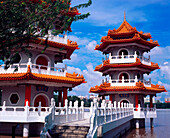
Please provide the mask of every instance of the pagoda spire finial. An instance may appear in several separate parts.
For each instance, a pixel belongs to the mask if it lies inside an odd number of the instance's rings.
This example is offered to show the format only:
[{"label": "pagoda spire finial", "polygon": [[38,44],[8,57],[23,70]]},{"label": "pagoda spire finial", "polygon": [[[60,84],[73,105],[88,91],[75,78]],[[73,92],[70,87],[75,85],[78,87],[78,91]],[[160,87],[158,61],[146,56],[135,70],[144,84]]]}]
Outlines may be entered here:
[{"label": "pagoda spire finial", "polygon": [[126,14],[124,10],[124,21],[126,21]]}]

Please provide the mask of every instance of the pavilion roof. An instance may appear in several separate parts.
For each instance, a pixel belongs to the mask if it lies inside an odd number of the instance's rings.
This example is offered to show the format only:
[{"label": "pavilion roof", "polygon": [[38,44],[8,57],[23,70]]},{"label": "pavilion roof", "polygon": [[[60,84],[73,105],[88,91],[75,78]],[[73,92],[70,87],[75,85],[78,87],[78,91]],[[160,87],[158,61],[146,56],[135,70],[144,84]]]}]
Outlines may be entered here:
[{"label": "pavilion roof", "polygon": [[[140,32],[136,30],[136,28],[131,26],[126,20],[125,18],[123,22],[118,29],[109,30],[111,29],[109,29],[107,36],[103,36],[101,39],[101,43],[102,42],[100,45],[96,45],[95,50],[98,50],[103,51],[109,44],[113,44],[128,43],[133,43],[133,42],[145,45],[149,47],[151,48],[149,49],[151,49],[156,46],[159,46],[158,42],[156,41],[151,40],[152,37],[151,37],[150,33],[143,33],[141,30]],[[149,41],[146,39],[150,39]]]},{"label": "pavilion roof", "polygon": [[67,44],[62,43],[54,41],[48,40],[47,43],[45,41],[47,40],[40,38],[36,39],[33,39],[28,42],[33,43],[43,45],[47,44],[48,45],[51,47],[62,49],[68,50],[67,51],[66,58],[69,59],[70,59],[71,54],[73,53],[75,49],[79,49],[79,48],[76,41],[74,42],[68,39],[67,42]]},{"label": "pavilion roof", "polygon": [[151,84],[151,87],[145,87],[143,83],[139,81],[139,82],[136,83],[136,86],[112,86],[110,85],[112,84],[108,83],[105,82],[100,85],[101,86],[96,85],[95,87],[91,87],[90,91],[88,92],[92,93],[96,93],[109,92],[118,92],[123,91],[121,92],[125,91],[127,92],[130,91],[137,91],[152,92],[158,93],[163,92],[167,92],[165,88],[163,87],[165,86],[160,86],[157,84],[155,85]]},{"label": "pavilion roof", "polygon": [[62,76],[49,75],[36,73],[32,73],[31,70],[30,65],[28,65],[28,67],[27,72],[23,73],[6,73],[0,74],[0,81],[5,81],[22,80],[35,80],[40,81],[49,82],[64,83],[73,84],[73,88],[74,87],[81,84],[82,83],[86,83],[84,78],[82,74],[81,76],[74,72],[73,74],[67,73],[66,72],[66,77]]}]

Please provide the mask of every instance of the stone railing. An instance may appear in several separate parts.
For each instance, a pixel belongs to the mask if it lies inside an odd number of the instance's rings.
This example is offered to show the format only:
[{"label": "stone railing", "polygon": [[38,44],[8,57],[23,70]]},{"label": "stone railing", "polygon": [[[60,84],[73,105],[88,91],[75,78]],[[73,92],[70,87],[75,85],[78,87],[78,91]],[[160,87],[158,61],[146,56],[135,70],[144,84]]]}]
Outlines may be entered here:
[{"label": "stone railing", "polygon": [[52,125],[62,124],[75,121],[79,121],[84,119],[84,103],[82,100],[81,105],[82,106],[78,107],[78,101],[75,101],[73,107],[72,104],[71,100],[69,104],[68,105],[68,101],[66,98],[65,102],[65,106],[63,107],[55,107],[55,103],[53,98],[51,103],[52,107],[51,112],[47,117],[46,115],[45,122],[43,130],[40,135],[41,137],[42,138],[47,138],[45,137],[49,136],[48,129],[52,128],[54,126]]},{"label": "stone railing", "polygon": [[0,122],[28,122],[26,123],[33,122],[40,122],[44,123],[45,122],[44,118],[50,113],[50,107],[41,107],[41,103],[40,102],[38,107],[30,107],[29,108],[28,103],[27,101],[26,106],[6,106],[5,104],[5,100],[3,103],[3,106],[0,106]]},{"label": "stone railing", "polygon": [[111,79],[111,78],[110,76],[109,82],[111,85],[112,86],[136,86],[136,82],[142,81],[141,82],[145,85],[143,86],[150,87],[151,87],[151,80],[150,78],[147,82],[144,78],[143,80],[137,79],[137,76],[135,76],[135,79],[124,79],[124,76],[122,76],[122,79]]},{"label": "stone railing", "polygon": [[88,138],[97,137],[97,128],[102,125],[107,123],[112,122],[123,119],[124,118],[131,116],[133,116],[133,105],[131,104],[122,103],[118,102],[116,106],[116,102],[115,101],[113,105],[110,100],[109,103],[110,104],[106,104],[105,100],[102,101],[101,106],[101,107],[98,106],[97,99],[94,99],[94,104],[92,101],[91,106],[91,111],[90,124],[90,128],[87,136]]},{"label": "stone railing", "polygon": [[66,64],[65,67],[66,68],[63,68],[51,67],[50,63],[48,63],[48,66],[33,64],[32,65],[31,59],[30,57],[27,63],[16,64],[10,65],[11,66],[7,69],[3,69],[5,68],[5,65],[1,65],[0,68],[0,73],[26,73],[28,69],[28,65],[30,65],[31,71],[32,73],[45,74],[49,75],[62,76],[66,76],[67,68]]},{"label": "stone railing", "polygon": [[155,104],[154,108],[149,108],[148,104],[147,107],[148,108],[142,108],[141,109],[140,104],[138,104],[138,108],[134,108],[134,118],[137,118],[135,119],[140,118],[157,118],[156,106]]},{"label": "stone railing", "polygon": [[143,56],[138,56],[136,53],[136,51],[134,55],[124,55],[122,52],[122,55],[111,56],[111,53],[109,53],[109,59],[111,64],[124,63],[135,63],[136,62],[136,58],[139,58],[143,64],[150,65],[151,65],[150,57],[148,58],[147,58]]}]

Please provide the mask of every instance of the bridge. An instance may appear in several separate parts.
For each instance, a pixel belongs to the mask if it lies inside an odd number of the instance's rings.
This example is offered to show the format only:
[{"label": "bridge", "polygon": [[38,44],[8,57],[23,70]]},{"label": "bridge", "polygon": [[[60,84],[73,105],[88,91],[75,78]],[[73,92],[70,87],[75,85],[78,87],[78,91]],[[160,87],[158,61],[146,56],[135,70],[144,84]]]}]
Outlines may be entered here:
[{"label": "bridge", "polygon": [[139,128],[141,119],[151,118],[151,126],[153,126],[153,118],[157,118],[156,108],[141,108],[139,103],[138,108],[133,108],[133,104],[129,104],[117,102],[111,103],[110,100],[108,104],[104,99],[100,104],[95,98],[91,103],[91,107],[84,107],[84,103],[82,100],[80,108],[78,105],[78,100],[73,103],[70,101],[68,104],[68,100],[65,100],[65,107],[56,107],[54,99],[52,98],[50,107],[42,107],[40,102],[38,107],[29,107],[27,101],[26,106],[22,107],[16,106],[6,106],[4,101],[2,106],[0,106],[0,122],[4,122],[8,123],[15,122],[23,124],[23,136],[28,138],[29,134],[29,123],[40,123],[44,124],[44,127],[40,134],[41,138],[52,137],[56,135],[64,137],[72,136],[73,137],[77,137],[75,136],[82,137],[92,138],[101,137],[109,137],[107,136],[115,137],[125,132],[130,129],[132,122],[136,128]]},{"label": "bridge", "polygon": [[153,118],[156,118],[157,116],[156,112],[156,108],[149,108],[147,105],[147,108],[141,108],[139,103],[138,108],[133,108],[133,104],[129,104],[117,102],[111,103],[111,101],[110,100],[108,104],[104,99],[99,107],[99,102],[97,102],[97,99],[93,99],[95,100],[91,103],[91,108],[84,107],[84,104],[82,100],[81,105],[82,106],[78,107],[78,101],[75,102],[73,106],[72,107],[72,102],[68,103],[68,100],[65,101],[65,107],[55,107],[55,103],[56,102],[52,101],[51,112],[45,119],[45,122],[44,127],[41,133],[41,137],[44,138],[54,136],[56,135],[64,137],[70,136],[77,137],[75,136],[82,137],[92,138],[101,137],[109,137],[107,136],[114,137],[119,136],[123,131],[123,133],[130,129],[132,121],[135,125],[136,129],[140,127],[140,119],[151,118],[151,126],[153,126]]}]

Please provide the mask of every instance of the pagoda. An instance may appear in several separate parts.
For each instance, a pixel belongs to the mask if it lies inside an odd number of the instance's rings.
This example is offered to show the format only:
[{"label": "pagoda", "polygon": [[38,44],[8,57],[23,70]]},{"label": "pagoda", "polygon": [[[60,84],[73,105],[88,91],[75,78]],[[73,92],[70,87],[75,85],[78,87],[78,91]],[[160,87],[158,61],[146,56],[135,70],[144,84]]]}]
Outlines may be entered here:
[{"label": "pagoda", "polygon": [[109,79],[103,80],[102,84],[98,86],[92,87],[91,86],[90,93],[96,93],[103,98],[104,100],[105,96],[109,96],[109,101],[116,101],[122,103],[130,103],[134,104],[134,107],[138,107],[138,104],[140,104],[142,108],[144,105],[144,97],[150,94],[150,107],[153,107],[152,99],[157,93],[166,92],[166,90],[163,86],[155,85],[151,83],[151,79],[145,81],[144,74],[149,74],[153,71],[159,68],[158,64],[151,62],[150,56],[147,58],[143,56],[144,52],[149,52],[153,48],[159,45],[157,41],[152,41],[150,33],[143,33],[142,31],[138,32],[136,28],[131,26],[126,20],[125,14],[124,16],[124,20],[118,29],[109,30],[107,36],[102,36],[100,45],[96,45],[95,50],[98,50],[102,52],[106,55],[106,59],[104,60],[102,64],[95,67],[95,71],[102,72],[104,76],[109,75]]},{"label": "pagoda", "polygon": [[[79,49],[77,43],[78,42],[73,42],[67,38],[67,33],[55,36],[51,34],[51,31],[49,31],[49,38],[47,42],[44,38],[32,39],[28,41],[29,45],[26,43],[24,44],[27,48],[32,54],[32,58],[27,57],[24,52],[19,53],[17,59],[16,63],[12,65],[7,69],[5,69],[5,65],[0,65],[0,88],[2,91],[2,97],[1,102],[5,101],[7,106],[25,106],[28,101],[28,106],[32,106],[37,107],[41,101],[41,107],[50,107],[50,99],[54,97],[54,90],[58,95],[58,101],[60,105],[64,106],[64,102],[67,97],[68,90],[72,90],[72,88],[85,82],[84,77],[79,75],[76,73],[71,74],[67,72],[67,66],[58,69],[55,65],[58,63],[62,63],[64,59],[70,59],[70,57],[74,51],[74,50]],[[73,17],[80,14],[78,10],[70,8],[68,12],[68,16]],[[49,47],[42,53],[47,44]],[[67,30],[71,31],[70,25]]]}]

